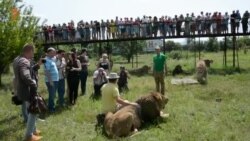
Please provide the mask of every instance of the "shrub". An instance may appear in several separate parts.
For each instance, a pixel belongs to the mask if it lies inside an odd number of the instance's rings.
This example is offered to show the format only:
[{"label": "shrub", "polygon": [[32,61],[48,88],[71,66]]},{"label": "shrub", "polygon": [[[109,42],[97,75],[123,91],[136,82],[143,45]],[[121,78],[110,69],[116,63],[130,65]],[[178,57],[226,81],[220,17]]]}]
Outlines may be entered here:
[{"label": "shrub", "polygon": [[178,51],[171,51],[169,55],[169,56],[171,59],[175,59],[179,60],[179,59],[183,58],[182,52]]}]

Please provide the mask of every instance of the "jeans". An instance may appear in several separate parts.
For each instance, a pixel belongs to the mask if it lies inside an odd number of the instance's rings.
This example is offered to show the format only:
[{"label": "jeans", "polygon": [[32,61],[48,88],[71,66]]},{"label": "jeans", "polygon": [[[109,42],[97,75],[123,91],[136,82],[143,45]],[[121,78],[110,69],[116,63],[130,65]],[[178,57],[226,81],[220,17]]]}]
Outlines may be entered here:
[{"label": "jeans", "polygon": [[64,101],[65,87],[65,79],[60,79],[58,82],[58,90],[57,88],[58,92],[59,105],[62,106],[64,105]]},{"label": "jeans", "polygon": [[[29,113],[28,116],[27,124],[27,128],[26,131],[25,136],[28,137],[32,136],[33,134],[36,130],[36,123],[35,125],[36,121],[36,115],[34,114]],[[26,108],[27,107],[31,104],[28,102],[24,102]]]},{"label": "jeans", "polygon": [[55,110],[55,105],[54,100],[58,84],[58,81],[53,81],[53,86],[51,86],[49,82],[46,82],[47,88],[49,93],[48,106],[49,111],[54,112]]},{"label": "jeans", "polygon": [[82,70],[80,73],[81,87],[82,95],[85,95],[86,93],[86,84],[88,75],[88,71],[86,70]]},{"label": "jeans", "polygon": [[23,102],[21,108],[23,119],[24,117],[24,119],[25,124],[28,120],[28,113],[27,109],[26,102]]}]

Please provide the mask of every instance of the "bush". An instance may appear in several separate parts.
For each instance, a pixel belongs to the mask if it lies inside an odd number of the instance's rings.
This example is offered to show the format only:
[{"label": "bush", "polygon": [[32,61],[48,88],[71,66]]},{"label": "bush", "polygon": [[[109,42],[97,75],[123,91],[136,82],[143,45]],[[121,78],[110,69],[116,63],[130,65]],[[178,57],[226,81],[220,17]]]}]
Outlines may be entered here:
[{"label": "bush", "polygon": [[182,54],[182,52],[178,51],[171,51],[169,55],[170,58],[173,59],[177,59],[178,60],[184,57]]}]

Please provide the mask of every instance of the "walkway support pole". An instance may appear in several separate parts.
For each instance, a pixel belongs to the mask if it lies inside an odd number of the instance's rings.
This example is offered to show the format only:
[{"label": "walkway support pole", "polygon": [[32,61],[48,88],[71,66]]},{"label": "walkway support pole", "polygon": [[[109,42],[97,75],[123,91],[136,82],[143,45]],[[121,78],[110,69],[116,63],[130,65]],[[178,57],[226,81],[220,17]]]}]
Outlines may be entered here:
[{"label": "walkway support pole", "polygon": [[199,61],[201,58],[201,49],[200,51],[201,47],[200,42],[200,36],[199,39],[199,49],[198,47],[199,55]]},{"label": "walkway support pole", "polygon": [[228,66],[227,65],[227,38],[225,35],[224,42],[224,48],[223,52],[224,50],[223,63],[224,67]]},{"label": "walkway support pole", "polygon": [[235,61],[236,53],[236,36],[234,34],[233,39],[233,68],[235,68],[235,64],[236,60]]},{"label": "walkway support pole", "polygon": [[166,49],[165,40],[165,36],[163,39],[163,49],[165,55],[166,53]]},{"label": "walkway support pole", "polygon": [[197,56],[196,51],[196,43],[195,38],[193,38],[194,42],[194,68],[196,68],[196,60]]}]

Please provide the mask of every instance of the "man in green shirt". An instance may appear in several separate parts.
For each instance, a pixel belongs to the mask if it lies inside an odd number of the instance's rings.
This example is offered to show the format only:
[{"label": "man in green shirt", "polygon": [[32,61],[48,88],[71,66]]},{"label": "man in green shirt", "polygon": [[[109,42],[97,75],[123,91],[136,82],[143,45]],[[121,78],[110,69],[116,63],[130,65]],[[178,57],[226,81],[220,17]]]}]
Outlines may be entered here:
[{"label": "man in green shirt", "polygon": [[[165,88],[164,75],[166,71],[167,73],[166,57],[165,55],[161,53],[160,47],[156,47],[155,49],[156,53],[156,55],[154,55],[153,60],[153,73],[155,81],[156,87],[156,91],[159,92],[164,95],[165,93]],[[160,89],[161,86],[161,91]]]}]

